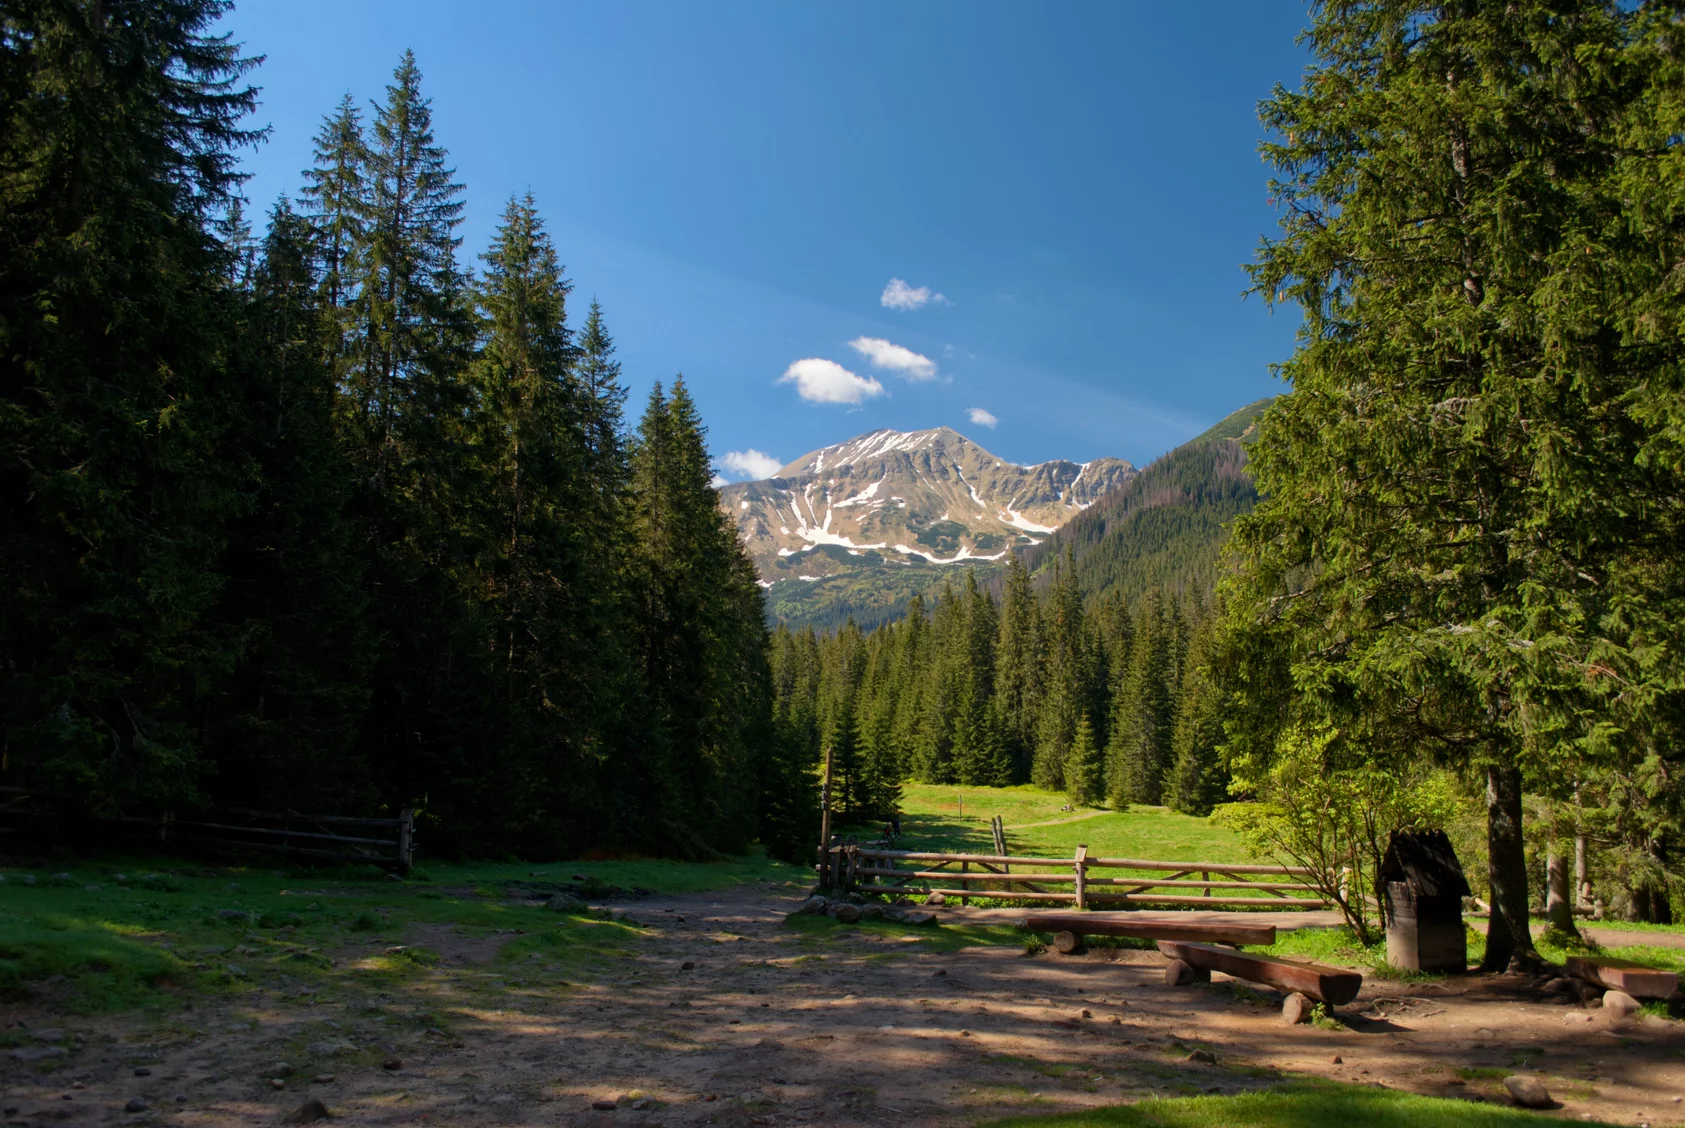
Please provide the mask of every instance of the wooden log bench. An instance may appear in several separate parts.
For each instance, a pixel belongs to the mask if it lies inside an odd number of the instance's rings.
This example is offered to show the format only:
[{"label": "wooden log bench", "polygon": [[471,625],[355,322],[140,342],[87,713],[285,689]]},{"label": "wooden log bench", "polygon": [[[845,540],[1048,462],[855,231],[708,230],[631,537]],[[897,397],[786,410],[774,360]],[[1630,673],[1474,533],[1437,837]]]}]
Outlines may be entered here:
[{"label": "wooden log bench", "polygon": [[1276,927],[1272,925],[1174,920],[1135,913],[1057,913],[1031,914],[1023,923],[1034,931],[1053,932],[1055,950],[1068,954],[1080,948],[1084,935],[1099,935],[1150,940],[1174,940],[1235,945],[1272,945],[1276,939]]},{"label": "wooden log bench", "polygon": [[1565,961],[1565,970],[1568,975],[1606,989],[1619,990],[1638,999],[1655,999],[1668,997],[1678,988],[1677,977],[1675,973],[1619,958],[1575,955],[1569,955]]},{"label": "wooden log bench", "polygon": [[1249,954],[1211,944],[1160,940],[1156,946],[1168,959],[1181,961],[1205,979],[1213,971],[1301,994],[1330,1006],[1342,1005],[1355,1000],[1361,988],[1363,976],[1359,972],[1306,961]]}]

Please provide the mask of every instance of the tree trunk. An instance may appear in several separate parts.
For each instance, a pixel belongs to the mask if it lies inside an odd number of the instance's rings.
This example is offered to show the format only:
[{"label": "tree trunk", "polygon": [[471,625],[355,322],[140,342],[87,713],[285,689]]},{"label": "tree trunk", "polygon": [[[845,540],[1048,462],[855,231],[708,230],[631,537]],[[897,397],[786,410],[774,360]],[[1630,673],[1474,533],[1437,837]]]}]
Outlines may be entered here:
[{"label": "tree trunk", "polygon": [[1522,831],[1522,790],[1520,769],[1512,764],[1490,766],[1487,770],[1488,839],[1491,904],[1486,952],[1481,971],[1529,970],[1538,960],[1529,932],[1528,887]]},{"label": "tree trunk", "polygon": [[1547,899],[1546,914],[1551,930],[1572,934],[1576,933],[1569,894],[1569,877],[1566,861],[1556,850],[1553,843],[1552,851],[1547,857]]}]

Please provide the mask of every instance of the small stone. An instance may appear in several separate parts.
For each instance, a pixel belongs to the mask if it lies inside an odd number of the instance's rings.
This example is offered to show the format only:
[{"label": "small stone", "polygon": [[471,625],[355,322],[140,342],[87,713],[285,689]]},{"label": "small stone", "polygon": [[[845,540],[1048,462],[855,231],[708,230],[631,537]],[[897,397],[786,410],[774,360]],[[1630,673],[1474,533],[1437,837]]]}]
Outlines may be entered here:
[{"label": "small stone", "polygon": [[313,1098],[307,1100],[285,1118],[285,1122],[296,1124],[311,1123],[329,1118],[329,1112],[320,1100]]},{"label": "small stone", "polygon": [[1122,1025],[1121,1018],[1113,1015],[1110,1020],[1110,1024],[1120,1026]]},{"label": "small stone", "polygon": [[403,1066],[402,1060],[395,1057],[389,1057],[382,1062],[382,1067],[389,1071],[395,1071],[400,1070]]},{"label": "small stone", "polygon": [[246,922],[250,920],[251,914],[244,910],[232,909],[217,910],[215,915],[224,920],[232,922]]},{"label": "small stone", "polygon": [[692,970],[696,967],[694,961],[686,960],[681,965],[681,970],[686,971]]},{"label": "small stone", "polygon": [[566,912],[575,911],[583,908],[584,904],[583,900],[571,893],[560,892],[551,896],[545,903],[545,908],[550,911],[559,912]]},{"label": "small stone", "polygon": [[835,919],[841,924],[855,924],[861,919],[861,911],[859,907],[846,903],[838,905],[835,914]]},{"label": "small stone", "polygon": [[1282,1014],[1284,1021],[1291,1025],[1303,1024],[1310,1021],[1314,1006],[1311,1000],[1305,995],[1299,992],[1292,992],[1284,1001],[1282,1008]]},{"label": "small stone", "polygon": [[284,1090],[286,1086],[286,1080],[277,1077],[269,1079],[269,1087],[275,1090]]},{"label": "small stone", "polygon": [[971,1037],[972,1033],[967,1029],[962,1029],[959,1033],[961,1037]]},{"label": "small stone", "polygon": [[246,970],[239,965],[231,963],[226,965],[226,970],[229,975],[234,978],[245,978],[247,974]]},{"label": "small stone", "polygon": [[271,1077],[278,1077],[282,1078],[289,1077],[294,1073],[294,1068],[291,1064],[284,1062],[276,1062],[266,1070],[267,1075]]},{"label": "small stone", "polygon": [[1611,1021],[1619,1022],[1629,1018],[1640,1009],[1640,1005],[1635,998],[1623,991],[1609,990],[1602,997],[1603,1008],[1611,1015]]},{"label": "small stone", "polygon": [[604,1111],[613,1111],[618,1107],[616,1101],[609,1099],[597,1099],[592,1101],[591,1106],[593,1110]]},{"label": "small stone", "polygon": [[1081,1010],[1080,1017],[1084,1019],[1091,1019],[1093,1016],[1091,1010],[1085,1008]]},{"label": "small stone", "polygon": [[319,1084],[329,1084],[335,1081],[337,1075],[330,1073],[318,1073],[313,1078],[313,1082]]},{"label": "small stone", "polygon": [[1340,1054],[1336,1054],[1331,1056],[1329,1060],[1331,1064],[1343,1064],[1343,1060]]},{"label": "small stone", "polygon": [[1170,959],[1164,967],[1164,984],[1168,987],[1175,987],[1194,982],[1194,969],[1180,959]]},{"label": "small stone", "polygon": [[1538,1078],[1519,1075],[1514,1075],[1504,1079],[1503,1083],[1515,1104],[1522,1107],[1534,1109],[1552,1108],[1554,1103],[1547,1089]]},{"label": "small stone", "polygon": [[1207,1050],[1201,1049],[1195,1049],[1188,1054],[1185,1060],[1191,1062],[1209,1064],[1215,1064],[1216,1060],[1214,1054]]},{"label": "small stone", "polygon": [[933,892],[927,896],[924,903],[928,906],[941,906],[945,904],[946,898],[941,892]]},{"label": "small stone", "polygon": [[146,1077],[151,1075],[151,1070],[146,1067],[138,1067],[133,1070],[133,1076],[138,1077]]},{"label": "small stone", "polygon": [[650,1106],[650,1102],[645,1099],[637,1099],[632,1102],[631,1108],[635,1110],[645,1110]]},{"label": "small stone", "polygon": [[176,1094],[173,1098],[174,1102],[180,1104],[187,1104],[189,1099],[185,1094]]},{"label": "small stone", "polygon": [[149,1110],[149,1104],[144,1098],[138,1097],[133,1097],[128,1100],[124,1107],[124,1111],[130,1113],[141,1113]]}]

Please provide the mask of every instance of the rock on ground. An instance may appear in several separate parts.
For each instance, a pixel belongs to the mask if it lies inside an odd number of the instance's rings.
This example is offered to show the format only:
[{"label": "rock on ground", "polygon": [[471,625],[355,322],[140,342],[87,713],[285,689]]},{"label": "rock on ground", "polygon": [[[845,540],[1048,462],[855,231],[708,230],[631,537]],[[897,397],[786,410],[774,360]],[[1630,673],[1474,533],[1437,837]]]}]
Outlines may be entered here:
[{"label": "rock on ground", "polygon": [[1293,992],[1287,996],[1283,1003],[1282,1012],[1283,1019],[1290,1025],[1304,1024],[1310,1021],[1314,1008],[1314,1003],[1309,997],[1299,992]]},{"label": "rock on ground", "polygon": [[1514,1075],[1504,1079],[1503,1083],[1515,1104],[1522,1107],[1533,1109],[1553,1108],[1554,1102],[1545,1086],[1538,1078],[1519,1075]]}]

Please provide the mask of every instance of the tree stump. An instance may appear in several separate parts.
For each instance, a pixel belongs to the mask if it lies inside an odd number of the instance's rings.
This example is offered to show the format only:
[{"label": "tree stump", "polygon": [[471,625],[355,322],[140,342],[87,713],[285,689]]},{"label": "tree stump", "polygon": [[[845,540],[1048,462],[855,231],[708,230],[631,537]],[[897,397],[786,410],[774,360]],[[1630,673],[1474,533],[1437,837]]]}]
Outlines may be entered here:
[{"label": "tree stump", "polygon": [[1053,946],[1059,953],[1067,955],[1079,953],[1083,950],[1082,936],[1070,931],[1059,931],[1054,935]]}]

